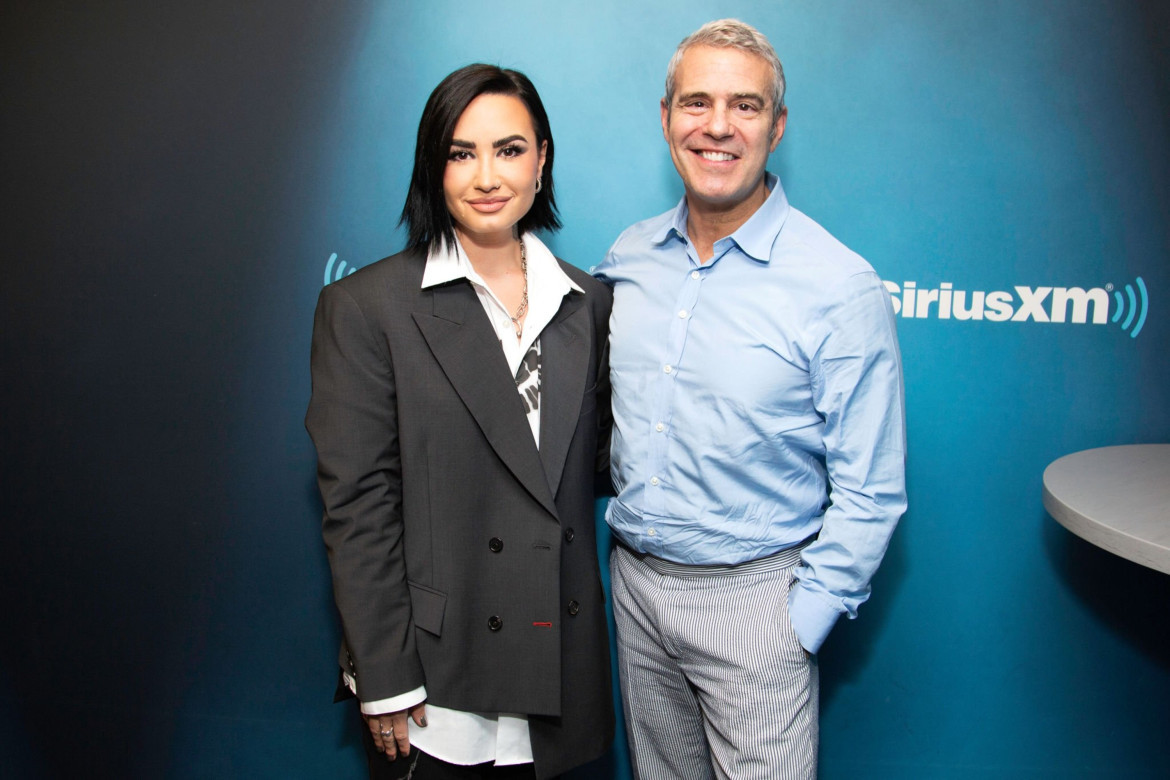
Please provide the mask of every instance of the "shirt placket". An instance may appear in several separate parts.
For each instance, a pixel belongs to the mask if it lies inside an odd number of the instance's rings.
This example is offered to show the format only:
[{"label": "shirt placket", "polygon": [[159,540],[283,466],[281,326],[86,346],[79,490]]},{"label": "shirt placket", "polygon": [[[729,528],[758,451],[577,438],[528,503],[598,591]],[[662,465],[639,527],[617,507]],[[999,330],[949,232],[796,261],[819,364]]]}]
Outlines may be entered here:
[{"label": "shirt placket", "polygon": [[[689,263],[683,275],[669,315],[671,322],[661,360],[657,368],[652,416],[650,420],[649,472],[645,485],[646,507],[655,516],[668,516],[667,507],[668,492],[671,488],[670,445],[674,406],[679,381],[684,368],[686,342],[700,294],[702,280],[710,267],[700,267],[693,254],[693,250],[688,246]],[[652,522],[647,522],[645,530],[646,549],[653,554],[661,554],[663,546],[668,540],[662,538],[661,530]]]}]

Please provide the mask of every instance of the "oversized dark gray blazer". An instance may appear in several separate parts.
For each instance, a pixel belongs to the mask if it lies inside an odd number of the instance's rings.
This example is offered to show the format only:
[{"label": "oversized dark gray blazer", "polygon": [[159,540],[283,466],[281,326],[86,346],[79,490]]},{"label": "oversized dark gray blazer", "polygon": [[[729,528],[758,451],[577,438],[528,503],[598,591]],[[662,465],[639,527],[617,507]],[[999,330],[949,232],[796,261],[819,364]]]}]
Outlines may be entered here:
[{"label": "oversized dark gray blazer", "polygon": [[324,504],[323,530],[344,637],[340,664],[355,677],[359,698],[370,702],[426,686],[429,704],[461,710],[528,714],[537,776],[555,775],[603,754],[612,738],[613,720],[608,639],[594,533],[595,478],[607,470],[609,403],[607,332],[611,295],[608,287],[563,261],[563,269],[586,293],[570,292],[541,336],[540,448],[535,445],[522,402],[495,333],[471,285],[465,280],[421,290],[425,254],[406,252],[385,259],[323,288],[318,302],[312,338],[312,395],[305,423],[318,453],[318,481]]}]

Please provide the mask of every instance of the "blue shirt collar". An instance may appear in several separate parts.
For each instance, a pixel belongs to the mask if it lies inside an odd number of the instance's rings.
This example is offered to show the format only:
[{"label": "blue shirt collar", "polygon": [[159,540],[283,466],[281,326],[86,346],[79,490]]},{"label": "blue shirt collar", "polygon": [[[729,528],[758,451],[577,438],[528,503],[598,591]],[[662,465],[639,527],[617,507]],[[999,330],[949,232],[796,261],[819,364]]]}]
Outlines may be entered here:
[{"label": "blue shirt collar", "polygon": [[[790,207],[778,177],[766,172],[765,183],[770,192],[768,198],[746,222],[728,238],[738,246],[740,250],[757,261],[765,263],[769,262],[772,247],[785,223]],[[652,238],[652,244],[661,245],[673,236],[687,240],[686,224],[689,212],[684,194],[670,217]]]}]

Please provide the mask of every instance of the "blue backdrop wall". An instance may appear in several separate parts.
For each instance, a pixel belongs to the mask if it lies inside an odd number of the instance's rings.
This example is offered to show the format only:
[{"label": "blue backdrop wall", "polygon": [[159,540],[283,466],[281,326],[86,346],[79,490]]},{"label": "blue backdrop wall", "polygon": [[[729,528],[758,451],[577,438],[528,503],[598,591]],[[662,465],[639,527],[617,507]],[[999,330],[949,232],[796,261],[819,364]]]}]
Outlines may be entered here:
[{"label": "blue backdrop wall", "polygon": [[[657,105],[667,60],[678,40],[706,20],[732,14],[756,25],[775,43],[789,75],[789,130],[771,161],[794,203],[871,261],[891,289],[905,359],[911,505],[859,620],[839,625],[823,651],[823,778],[1164,777],[1169,770],[1170,578],[1095,550],[1058,527],[1041,507],[1041,471],[1057,456],[1093,446],[1170,440],[1170,61],[1170,16],[1158,2],[819,2],[471,3],[173,2],[5,3],[0,20],[0,157],[5,269],[0,276],[0,390],[5,533],[0,562],[5,641],[0,642],[0,767],[18,777],[361,777],[354,712],[331,704],[337,629],[319,526],[313,454],[301,422],[308,395],[308,341],[315,295],[326,281],[395,251],[417,120],[429,90],[452,68],[477,60],[524,69],[542,92],[556,134],[558,195],[567,227],[550,242],[559,255],[588,268],[627,224],[671,207],[682,194],[660,132]],[[623,746],[579,777],[628,777]]]}]

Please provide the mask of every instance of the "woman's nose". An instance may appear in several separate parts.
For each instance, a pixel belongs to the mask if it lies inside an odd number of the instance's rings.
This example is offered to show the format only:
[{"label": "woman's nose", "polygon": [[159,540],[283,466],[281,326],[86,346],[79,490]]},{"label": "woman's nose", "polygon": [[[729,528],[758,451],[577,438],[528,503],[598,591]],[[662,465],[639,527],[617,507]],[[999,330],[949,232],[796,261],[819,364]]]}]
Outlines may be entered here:
[{"label": "woman's nose", "polygon": [[490,156],[486,159],[481,159],[477,168],[476,183],[476,187],[483,191],[489,191],[499,187],[499,182],[494,171],[494,167]]}]

